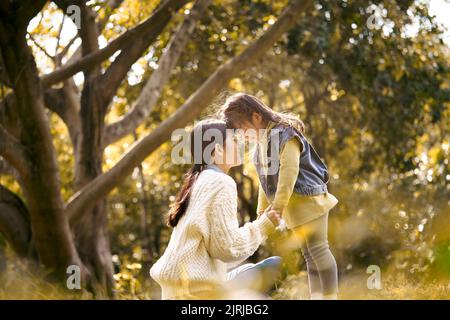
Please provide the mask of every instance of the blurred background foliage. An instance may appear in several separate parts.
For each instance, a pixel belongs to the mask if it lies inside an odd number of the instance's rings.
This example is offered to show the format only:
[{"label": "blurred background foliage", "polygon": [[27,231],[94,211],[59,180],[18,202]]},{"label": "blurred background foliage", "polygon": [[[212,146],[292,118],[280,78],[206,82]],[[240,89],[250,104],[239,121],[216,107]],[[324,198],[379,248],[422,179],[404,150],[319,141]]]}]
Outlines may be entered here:
[{"label": "blurred background foliage", "polygon": [[[332,211],[329,228],[331,247],[338,261],[342,298],[450,298],[450,271],[449,122],[450,72],[448,43],[443,42],[443,29],[429,13],[427,2],[407,0],[387,1],[340,0],[334,1],[316,0],[312,14],[305,17],[268,52],[260,62],[231,81],[224,92],[244,91],[258,96],[276,110],[297,113],[307,125],[307,135],[326,162],[331,172],[330,190],[340,201]],[[108,196],[109,225],[118,298],[158,298],[157,286],[149,279],[148,270],[165,249],[170,233],[163,219],[180,186],[186,167],[172,164],[170,155],[172,143],[168,142],[144,161],[126,181]],[[156,107],[134,136],[128,136],[105,150],[104,169],[110,168],[132,144],[176,110],[215,68],[238,53],[257,35],[257,31],[269,27],[287,2],[279,0],[213,1],[202,19]],[[278,298],[307,298],[307,285],[303,262],[298,249],[291,247],[288,232],[275,238],[254,255],[253,261],[273,253],[285,257],[285,273],[274,296]],[[128,111],[149,75],[157,66],[159,57],[170,36],[166,30],[158,40],[132,68],[116,97],[108,121],[113,121]],[[127,0],[112,16],[102,35],[106,42],[146,18],[159,2],[151,0]],[[65,201],[73,194],[73,160],[71,146],[65,127],[57,117],[50,114],[54,143],[58,153]],[[255,217],[257,180],[251,165],[247,164],[231,172],[238,183],[241,222],[251,220]],[[45,19],[33,32],[34,39],[50,47],[56,7],[50,3],[44,12]],[[369,265],[379,265],[382,271],[383,289],[378,291],[366,288],[366,270]],[[0,267],[7,274],[21,268],[19,263],[8,263],[11,254],[0,237],[0,255],[5,256]],[[31,41],[41,70],[45,70],[51,63]],[[0,182],[20,195],[20,188],[12,178],[3,176]],[[367,22],[373,13],[370,6],[376,6],[382,13],[375,26],[369,27]],[[0,297],[11,296],[11,289],[20,278],[0,286]],[[213,114],[222,100],[220,96],[216,103],[205,111],[204,116]],[[101,13],[103,1],[90,1]]]}]

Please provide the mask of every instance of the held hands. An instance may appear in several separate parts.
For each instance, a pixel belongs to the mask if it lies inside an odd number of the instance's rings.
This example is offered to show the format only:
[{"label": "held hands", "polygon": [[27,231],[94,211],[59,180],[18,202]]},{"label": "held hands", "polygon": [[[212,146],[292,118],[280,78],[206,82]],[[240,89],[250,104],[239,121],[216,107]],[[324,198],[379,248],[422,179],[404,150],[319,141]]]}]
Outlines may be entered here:
[{"label": "held hands", "polygon": [[275,226],[278,226],[280,224],[281,218],[281,217],[278,211],[276,211],[270,208],[269,208],[261,214],[260,213],[260,217],[262,214],[268,215],[267,216]]}]

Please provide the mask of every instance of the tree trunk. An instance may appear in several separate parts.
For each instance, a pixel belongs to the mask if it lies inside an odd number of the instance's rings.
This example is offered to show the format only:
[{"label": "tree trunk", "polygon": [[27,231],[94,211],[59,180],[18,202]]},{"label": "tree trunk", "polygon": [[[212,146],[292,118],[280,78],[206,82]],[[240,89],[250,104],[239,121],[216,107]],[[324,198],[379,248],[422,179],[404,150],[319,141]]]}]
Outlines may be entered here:
[{"label": "tree trunk", "polygon": [[84,265],[88,273],[84,285],[84,289],[94,293],[97,298],[105,298],[114,296],[113,288],[114,284],[113,277],[114,272],[111,257],[111,252],[109,242],[105,205],[105,200],[102,200],[91,209],[73,228],[75,236],[77,248]]},{"label": "tree trunk", "polygon": [[[92,292],[98,298],[113,297],[113,268],[107,226],[107,216],[105,199],[99,199],[93,207],[87,210],[85,216],[74,224],[71,225],[73,230],[77,249],[85,267],[87,276],[83,287]],[[103,148],[101,147],[102,135],[104,128],[105,107],[98,90],[98,83],[97,79],[100,74],[100,65],[84,72],[84,81],[79,112],[80,126],[80,136],[75,147],[76,168],[78,172],[75,181],[76,188],[79,189],[97,177],[102,174]],[[82,38],[82,54],[85,56],[98,50],[98,31],[95,20],[95,15],[84,3],[82,6],[80,37]]]},{"label": "tree trunk", "polygon": [[[140,185],[139,189],[140,199],[140,209],[141,213],[140,226],[140,236],[141,244],[143,255],[142,262],[143,260],[143,266],[142,270],[146,272],[153,263],[154,252],[152,244],[150,241],[148,229],[148,223],[147,223],[150,211],[151,211],[149,204],[150,204],[149,199],[147,195],[146,187],[147,183],[145,177],[142,164],[137,167],[138,173],[138,180]],[[138,141],[138,137],[135,131],[133,134],[134,142]]]},{"label": "tree trunk", "polygon": [[[105,200],[101,199],[92,208],[87,211],[84,217],[72,225],[76,242],[76,246],[85,266],[88,271],[88,276],[86,280],[85,287],[99,298],[106,297],[113,297],[113,268],[107,226],[107,216]],[[78,173],[75,183],[78,190],[101,174],[102,174],[103,149],[101,147],[102,136],[104,125],[104,115],[96,90],[96,83],[93,78],[87,79],[82,93],[80,113],[81,123],[81,133],[79,143],[76,148],[76,157]]]},{"label": "tree trunk", "polygon": [[[76,242],[76,246],[85,266],[88,271],[88,275],[85,285],[86,289],[95,293],[97,297],[113,297],[113,267],[111,257],[107,224],[106,200],[102,199],[95,204],[93,208],[88,210],[84,216],[72,226]],[[76,188],[79,189],[91,181],[96,177],[102,174],[102,151],[100,147],[101,135],[103,127],[103,117],[92,114],[97,109],[95,106],[95,99],[82,99],[81,114],[84,115],[80,144],[77,148],[76,159],[79,172],[76,178]]]},{"label": "tree trunk", "polygon": [[31,51],[26,42],[24,30],[15,25],[15,20],[5,20],[2,16],[0,26],[0,44],[2,56],[9,78],[12,82],[13,89],[16,95],[16,110],[21,122],[21,131],[18,140],[25,149],[24,158],[28,168],[27,175],[23,177],[25,189],[24,191],[30,215],[33,242],[37,251],[40,262],[57,278],[66,280],[66,267],[73,264],[81,265],[79,258],[72,240],[67,217],[64,213],[58,167],[45,111],[37,68]]}]

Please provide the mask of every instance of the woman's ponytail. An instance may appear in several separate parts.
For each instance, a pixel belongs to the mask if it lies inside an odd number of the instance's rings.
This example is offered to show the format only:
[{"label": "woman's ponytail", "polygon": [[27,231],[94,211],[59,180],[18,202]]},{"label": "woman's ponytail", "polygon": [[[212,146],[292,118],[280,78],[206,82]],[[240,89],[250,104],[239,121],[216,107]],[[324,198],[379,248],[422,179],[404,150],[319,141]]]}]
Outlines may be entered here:
[{"label": "woman's ponytail", "polygon": [[170,209],[167,216],[167,225],[171,227],[175,227],[178,223],[180,219],[185,213],[188,207],[193,186],[198,176],[203,169],[203,165],[196,164],[185,174],[184,181],[182,187]]}]

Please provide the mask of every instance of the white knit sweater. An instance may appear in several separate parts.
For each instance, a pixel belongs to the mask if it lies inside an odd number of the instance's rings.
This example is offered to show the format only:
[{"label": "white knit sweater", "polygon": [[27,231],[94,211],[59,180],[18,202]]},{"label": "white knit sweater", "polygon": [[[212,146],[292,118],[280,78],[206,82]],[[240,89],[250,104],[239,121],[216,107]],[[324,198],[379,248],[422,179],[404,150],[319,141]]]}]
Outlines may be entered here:
[{"label": "white knit sweater", "polygon": [[160,284],[162,291],[162,299],[173,299],[179,297],[183,298],[197,292],[214,290],[221,286],[226,280],[227,268],[230,263],[241,262],[251,256],[270,232],[275,228],[269,218],[265,215],[254,221],[239,227],[237,215],[237,190],[235,181],[227,175],[213,170],[204,170],[199,175],[193,187],[189,204],[186,213],[179,221],[172,233],[168,246],[163,255],[153,266],[150,271],[151,277]]}]

